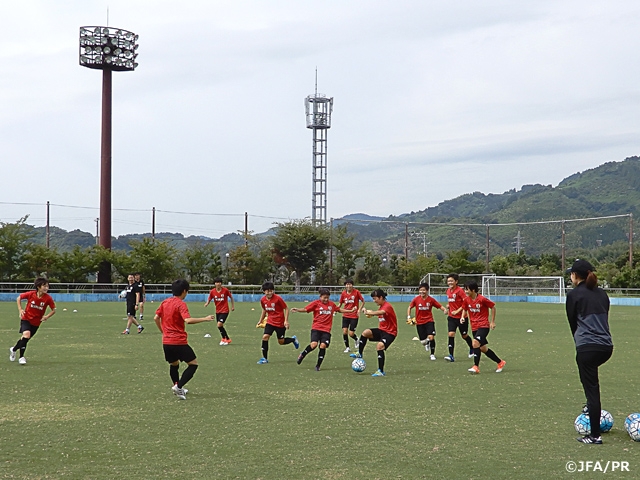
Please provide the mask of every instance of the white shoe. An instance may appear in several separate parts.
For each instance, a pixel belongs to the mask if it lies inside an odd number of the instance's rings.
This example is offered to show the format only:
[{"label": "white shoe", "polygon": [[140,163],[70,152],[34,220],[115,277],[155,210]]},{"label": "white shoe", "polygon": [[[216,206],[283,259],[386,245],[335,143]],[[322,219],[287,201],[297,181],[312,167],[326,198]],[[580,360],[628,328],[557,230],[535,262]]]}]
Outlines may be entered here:
[{"label": "white shoe", "polygon": [[174,386],[172,388],[173,393],[180,399],[182,400],[186,400],[186,393],[184,389],[178,387],[177,384],[174,384]]},{"label": "white shoe", "polygon": [[436,356],[432,354],[430,356],[430,360],[433,361],[435,361],[436,360]]},{"label": "white shoe", "polygon": [[342,352],[345,353],[350,353],[350,351],[351,351],[349,347],[345,347],[347,348]]},{"label": "white shoe", "polygon": [[225,346],[228,344],[223,340],[221,341],[220,341],[219,345],[221,346]]},{"label": "white shoe", "polygon": [[22,365],[26,365],[27,363],[26,358],[24,357],[20,357],[18,362]]},{"label": "white shoe", "polygon": [[10,352],[9,360],[12,362],[14,362],[16,358],[16,351],[15,353],[12,346],[9,350]]}]

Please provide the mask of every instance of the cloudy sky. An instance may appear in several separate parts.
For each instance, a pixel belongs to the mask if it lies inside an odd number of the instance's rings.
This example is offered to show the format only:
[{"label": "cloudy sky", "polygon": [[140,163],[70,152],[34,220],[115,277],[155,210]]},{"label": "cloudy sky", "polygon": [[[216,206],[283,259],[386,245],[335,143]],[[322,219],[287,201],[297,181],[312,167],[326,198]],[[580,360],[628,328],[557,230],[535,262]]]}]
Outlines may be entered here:
[{"label": "cloudy sky", "polygon": [[151,231],[151,208],[156,207],[156,230],[217,237],[243,228],[247,211],[250,231],[265,231],[274,221],[311,216],[312,133],[305,125],[304,98],[314,92],[314,74],[318,68],[318,91],[334,98],[332,126],[328,133],[328,217],[360,212],[383,216],[420,210],[468,192],[498,193],[530,183],[554,184],[573,173],[640,153],[640,27],[640,4],[636,1],[535,1],[326,0],[322,2],[302,0],[111,0],[1,1],[0,6],[0,154],[1,161],[0,222],[11,222],[29,213],[29,224],[45,225],[45,202],[51,202],[51,224],[65,228],[95,232],[99,195],[101,73],[78,65],[78,29],[85,25],[107,25],[117,27],[139,33],[139,66],[136,71],[113,74],[113,235]]}]

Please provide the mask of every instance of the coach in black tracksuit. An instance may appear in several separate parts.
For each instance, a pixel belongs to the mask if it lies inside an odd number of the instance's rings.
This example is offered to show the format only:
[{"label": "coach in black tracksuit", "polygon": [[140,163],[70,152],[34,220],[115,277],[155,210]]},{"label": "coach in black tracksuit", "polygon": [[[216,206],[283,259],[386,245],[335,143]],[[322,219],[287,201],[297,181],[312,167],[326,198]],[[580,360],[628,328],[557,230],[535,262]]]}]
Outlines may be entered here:
[{"label": "coach in black tracksuit", "polygon": [[594,268],[590,263],[584,260],[576,260],[570,270],[572,283],[576,287],[567,294],[566,309],[568,319],[576,346],[576,360],[578,367],[580,379],[585,393],[591,426],[591,434],[577,439],[582,443],[601,444],[600,429],[601,401],[598,374],[598,367],[608,361],[613,351],[613,344],[608,321],[608,316],[610,301],[605,291],[597,286],[597,278],[593,272]]}]

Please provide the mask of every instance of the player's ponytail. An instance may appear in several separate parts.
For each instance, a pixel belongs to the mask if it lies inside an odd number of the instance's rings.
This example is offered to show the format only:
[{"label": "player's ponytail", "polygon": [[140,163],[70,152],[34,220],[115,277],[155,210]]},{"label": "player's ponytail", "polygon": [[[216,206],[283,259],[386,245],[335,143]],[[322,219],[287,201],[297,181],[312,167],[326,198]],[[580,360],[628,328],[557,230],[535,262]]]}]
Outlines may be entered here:
[{"label": "player's ponytail", "polygon": [[585,283],[587,287],[591,290],[593,290],[597,285],[598,280],[596,275],[591,271],[589,271],[586,280],[585,278]]}]

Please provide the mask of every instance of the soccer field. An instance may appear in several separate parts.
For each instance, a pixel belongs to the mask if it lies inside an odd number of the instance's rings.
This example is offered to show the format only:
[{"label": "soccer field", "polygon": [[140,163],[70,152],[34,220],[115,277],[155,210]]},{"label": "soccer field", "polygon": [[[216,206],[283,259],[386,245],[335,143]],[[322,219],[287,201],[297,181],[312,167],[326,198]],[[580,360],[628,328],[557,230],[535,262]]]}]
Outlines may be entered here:
[{"label": "soccer field", "polygon": [[[627,414],[640,411],[640,393],[637,388],[639,323],[637,307],[613,307],[610,320],[615,346],[613,357],[601,370],[603,408],[612,412],[616,423],[601,447],[577,443],[573,423],[585,401],[574,360],[575,350],[562,305],[497,304],[497,328],[489,336],[490,347],[508,362],[502,374],[495,374],[495,364],[483,355],[480,376],[469,375],[466,343],[456,337],[456,363],[446,363],[446,318],[436,311],[437,361],[430,361],[422,345],[412,340],[416,330],[401,321],[398,338],[387,352],[386,378],[371,378],[377,364],[373,343],[364,350],[367,372],[354,374],[342,342],[339,317],[334,321],[333,340],[320,373],[314,370],[316,351],[312,352],[299,367],[295,362],[298,353],[292,345],[280,346],[271,338],[268,365],[259,365],[261,330],[256,329],[260,305],[239,302],[226,324],[233,343],[223,348],[215,322],[186,326],[200,366],[188,387],[188,400],[180,401],[173,394],[159,334],[152,319],[156,304],[147,304],[143,334],[120,335],[125,325],[124,303],[58,303],[58,313],[42,326],[26,350],[27,366],[9,362],[8,349],[19,337],[15,303],[0,303],[0,328],[4,358],[0,360],[0,478],[142,478],[345,479],[433,478],[452,479],[517,479],[574,476],[593,479],[593,474],[566,473],[567,461],[629,462],[629,472],[607,473],[606,478],[640,478],[640,443],[631,442],[623,426]],[[308,342],[312,315],[290,314],[291,332],[299,337],[302,349]],[[188,303],[193,317],[213,313],[200,303]],[[407,303],[394,304],[399,319],[405,318]],[[362,317],[357,332],[377,321]]]}]

